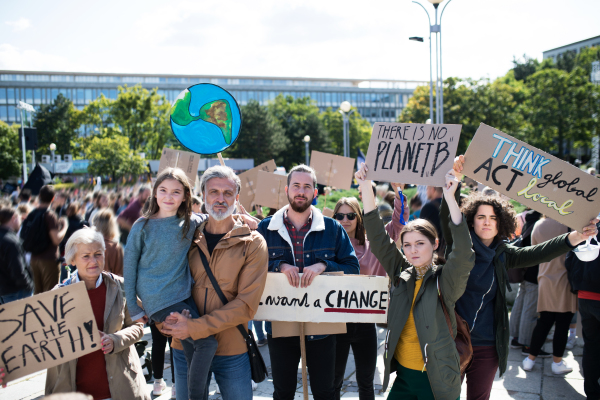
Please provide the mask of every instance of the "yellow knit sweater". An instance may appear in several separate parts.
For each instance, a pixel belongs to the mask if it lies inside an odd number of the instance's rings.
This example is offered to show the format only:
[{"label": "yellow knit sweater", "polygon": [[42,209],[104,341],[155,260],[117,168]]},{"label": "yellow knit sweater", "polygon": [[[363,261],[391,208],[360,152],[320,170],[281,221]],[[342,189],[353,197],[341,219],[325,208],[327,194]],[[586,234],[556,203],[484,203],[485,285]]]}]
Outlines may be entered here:
[{"label": "yellow knit sweater", "polygon": [[422,283],[422,279],[420,279],[415,282],[415,287],[412,305],[409,316],[403,329],[401,335],[394,352],[394,356],[401,365],[406,368],[420,371],[424,369],[424,363],[413,315],[414,303],[417,293],[418,293]]}]

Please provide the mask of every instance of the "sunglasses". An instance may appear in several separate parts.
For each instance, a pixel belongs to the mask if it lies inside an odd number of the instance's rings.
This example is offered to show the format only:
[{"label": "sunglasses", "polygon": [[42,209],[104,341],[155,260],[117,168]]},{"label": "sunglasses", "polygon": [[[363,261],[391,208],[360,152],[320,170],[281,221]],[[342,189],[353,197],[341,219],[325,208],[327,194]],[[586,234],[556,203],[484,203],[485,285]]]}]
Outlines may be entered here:
[{"label": "sunglasses", "polygon": [[334,216],[335,219],[339,221],[342,221],[344,218],[345,215],[347,217],[349,221],[353,221],[356,218],[357,214],[355,213],[335,213]]}]

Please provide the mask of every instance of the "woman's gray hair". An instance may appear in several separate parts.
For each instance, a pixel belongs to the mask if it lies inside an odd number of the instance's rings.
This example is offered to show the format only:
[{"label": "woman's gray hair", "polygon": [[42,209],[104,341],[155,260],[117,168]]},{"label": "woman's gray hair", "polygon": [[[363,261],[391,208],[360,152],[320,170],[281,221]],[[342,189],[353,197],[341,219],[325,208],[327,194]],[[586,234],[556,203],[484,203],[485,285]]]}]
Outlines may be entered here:
[{"label": "woman's gray hair", "polygon": [[67,264],[72,265],[74,259],[77,253],[79,244],[91,244],[96,243],[100,244],[103,252],[105,251],[105,244],[104,239],[101,233],[94,229],[88,228],[84,228],[78,230],[74,232],[67,242],[65,248],[65,260]]},{"label": "woman's gray hair", "polygon": [[208,168],[204,173],[201,178],[201,193],[205,196],[205,191],[206,183],[210,180],[214,178],[224,178],[228,179],[234,183],[236,187],[236,195],[239,194],[241,187],[241,180],[230,167],[218,165]]}]

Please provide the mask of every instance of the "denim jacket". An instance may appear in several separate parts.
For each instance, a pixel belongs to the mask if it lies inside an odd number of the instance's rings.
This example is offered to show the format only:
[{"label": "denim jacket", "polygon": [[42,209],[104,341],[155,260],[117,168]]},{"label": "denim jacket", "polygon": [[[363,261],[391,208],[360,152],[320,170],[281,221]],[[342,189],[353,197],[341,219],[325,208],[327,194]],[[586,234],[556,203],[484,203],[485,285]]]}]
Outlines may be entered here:
[{"label": "denim jacket", "polygon": [[[341,271],[347,274],[359,274],[360,267],[348,235],[342,226],[332,218],[326,217],[316,208],[312,206],[312,225],[304,240],[304,265],[309,266],[319,262],[326,263],[325,272]],[[295,265],[295,260],[291,239],[283,220],[285,210],[290,206],[285,206],[271,217],[266,218],[258,225],[258,231],[265,239],[267,243],[269,256],[269,272],[280,272],[279,264],[284,263]],[[324,338],[325,336],[310,336],[307,340],[315,340]],[[266,326],[267,333],[271,334],[271,323],[267,321]]]}]

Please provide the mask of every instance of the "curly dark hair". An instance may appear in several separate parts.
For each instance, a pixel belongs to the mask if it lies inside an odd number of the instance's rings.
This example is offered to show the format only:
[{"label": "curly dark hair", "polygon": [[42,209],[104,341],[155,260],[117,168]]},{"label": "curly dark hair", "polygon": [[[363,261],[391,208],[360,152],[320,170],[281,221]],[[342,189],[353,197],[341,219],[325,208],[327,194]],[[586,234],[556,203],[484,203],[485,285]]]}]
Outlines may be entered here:
[{"label": "curly dark hair", "polygon": [[510,238],[517,228],[516,215],[513,205],[508,201],[497,195],[485,195],[480,192],[472,192],[462,203],[461,210],[466,219],[467,225],[472,228],[474,224],[474,220],[480,205],[487,205],[492,206],[497,219],[497,227],[498,231],[497,238],[504,239]]}]

